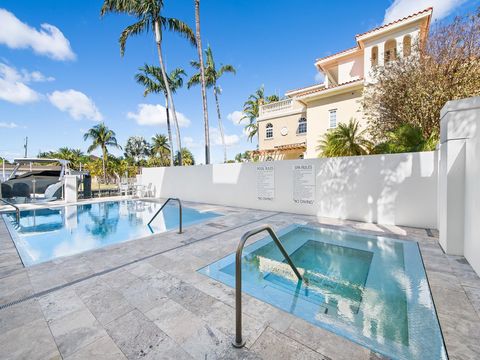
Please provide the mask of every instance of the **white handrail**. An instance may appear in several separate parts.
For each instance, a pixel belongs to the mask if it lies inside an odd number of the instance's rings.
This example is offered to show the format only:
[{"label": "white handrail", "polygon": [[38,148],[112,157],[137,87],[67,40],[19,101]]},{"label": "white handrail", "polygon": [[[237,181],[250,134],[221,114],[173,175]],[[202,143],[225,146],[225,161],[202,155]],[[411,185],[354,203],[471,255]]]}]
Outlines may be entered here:
[{"label": "white handrail", "polygon": [[294,99],[284,99],[286,100],[282,100],[275,102],[270,103],[263,105],[261,105],[259,111],[260,115],[267,114],[265,113],[270,113],[283,110],[288,109],[292,107],[292,100]]}]

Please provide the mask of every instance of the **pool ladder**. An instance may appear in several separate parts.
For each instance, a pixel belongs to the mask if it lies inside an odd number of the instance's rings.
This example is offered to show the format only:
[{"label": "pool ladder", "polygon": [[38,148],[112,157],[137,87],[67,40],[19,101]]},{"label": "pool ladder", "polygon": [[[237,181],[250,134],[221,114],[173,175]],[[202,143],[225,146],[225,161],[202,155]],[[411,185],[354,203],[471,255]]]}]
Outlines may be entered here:
[{"label": "pool ladder", "polygon": [[10,202],[2,198],[0,198],[1,201],[7,205],[9,205],[13,207],[15,209],[16,213],[16,220],[18,224],[20,220],[20,210],[17,206]]},{"label": "pool ladder", "polygon": [[299,280],[301,282],[308,283],[302,276],[294,264],[271,226],[267,225],[263,225],[245,233],[242,237],[236,251],[235,270],[235,294],[236,316],[236,329],[235,336],[231,344],[236,348],[241,348],[245,346],[245,341],[242,337],[242,302],[241,298],[242,286],[242,268],[241,266],[243,249],[246,242],[250,237],[264,231],[267,231],[277,246]]},{"label": "pool ladder", "polygon": [[178,202],[179,208],[179,229],[178,233],[181,234],[182,232],[182,204],[180,199],[178,198],[168,198],[165,202],[160,208],[154,215],[150,220],[147,225],[148,226],[150,227],[150,225],[152,222],[158,215],[163,209],[167,204],[169,201],[173,200]]}]

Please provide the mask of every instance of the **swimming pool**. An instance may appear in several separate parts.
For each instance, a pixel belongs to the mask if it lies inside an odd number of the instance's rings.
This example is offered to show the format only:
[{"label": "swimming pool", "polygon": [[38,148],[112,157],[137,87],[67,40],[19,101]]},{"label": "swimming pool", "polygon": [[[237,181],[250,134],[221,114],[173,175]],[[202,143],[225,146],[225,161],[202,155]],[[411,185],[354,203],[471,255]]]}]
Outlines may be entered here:
[{"label": "swimming pool", "polygon": [[[149,226],[147,224],[162,204],[150,202],[125,200],[94,203],[26,211],[21,211],[19,224],[15,219],[15,214],[11,213],[4,214],[4,218],[24,265],[28,266],[51,260],[59,257],[77,254],[85,251],[158,233],[178,228],[178,207],[174,204],[168,204]],[[189,207],[183,207],[183,225],[189,225],[219,216],[220,214],[209,211],[202,212]]]},{"label": "swimming pool", "polygon": [[[292,225],[278,233],[280,240],[296,266],[307,280],[309,285],[301,284],[269,236],[244,248],[242,267],[242,285],[245,292],[259,299],[369,348],[390,358],[401,359],[446,359],[447,355],[418,246],[415,241],[406,241],[329,229]],[[198,270],[203,273],[234,288],[235,253]]]}]

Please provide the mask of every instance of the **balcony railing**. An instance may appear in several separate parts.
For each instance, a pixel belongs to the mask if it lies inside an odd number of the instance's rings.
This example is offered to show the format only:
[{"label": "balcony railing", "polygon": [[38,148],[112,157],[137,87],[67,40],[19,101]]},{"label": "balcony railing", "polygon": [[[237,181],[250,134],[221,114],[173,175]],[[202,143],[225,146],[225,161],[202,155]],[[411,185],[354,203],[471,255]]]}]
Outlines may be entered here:
[{"label": "balcony railing", "polygon": [[292,108],[293,102],[292,104],[292,99],[287,99],[275,102],[274,102],[260,106],[259,111],[259,115],[262,116],[273,113],[288,110]]}]

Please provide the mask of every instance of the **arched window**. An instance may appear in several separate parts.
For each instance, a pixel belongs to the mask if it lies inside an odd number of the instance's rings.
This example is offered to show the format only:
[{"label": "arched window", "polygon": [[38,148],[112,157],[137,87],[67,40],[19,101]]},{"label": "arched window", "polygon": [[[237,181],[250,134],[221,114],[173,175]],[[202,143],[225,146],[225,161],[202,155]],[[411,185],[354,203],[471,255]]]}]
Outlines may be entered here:
[{"label": "arched window", "polygon": [[266,136],[267,140],[269,138],[273,138],[273,125],[270,123],[269,122],[266,126]]},{"label": "arched window", "polygon": [[397,48],[396,40],[394,39],[390,39],[385,43],[384,56],[384,62],[387,63],[390,61],[396,60],[397,56]]},{"label": "arched window", "polygon": [[299,119],[298,124],[298,128],[297,133],[300,134],[305,134],[307,131],[307,119],[303,117]]},{"label": "arched window", "polygon": [[371,50],[371,66],[373,67],[378,65],[378,48],[377,46],[373,46]]},{"label": "arched window", "polygon": [[273,157],[272,156],[268,156],[266,159],[266,161],[274,161]]},{"label": "arched window", "polygon": [[406,57],[410,56],[411,52],[411,36],[409,35],[405,35],[403,39],[403,56]]}]

